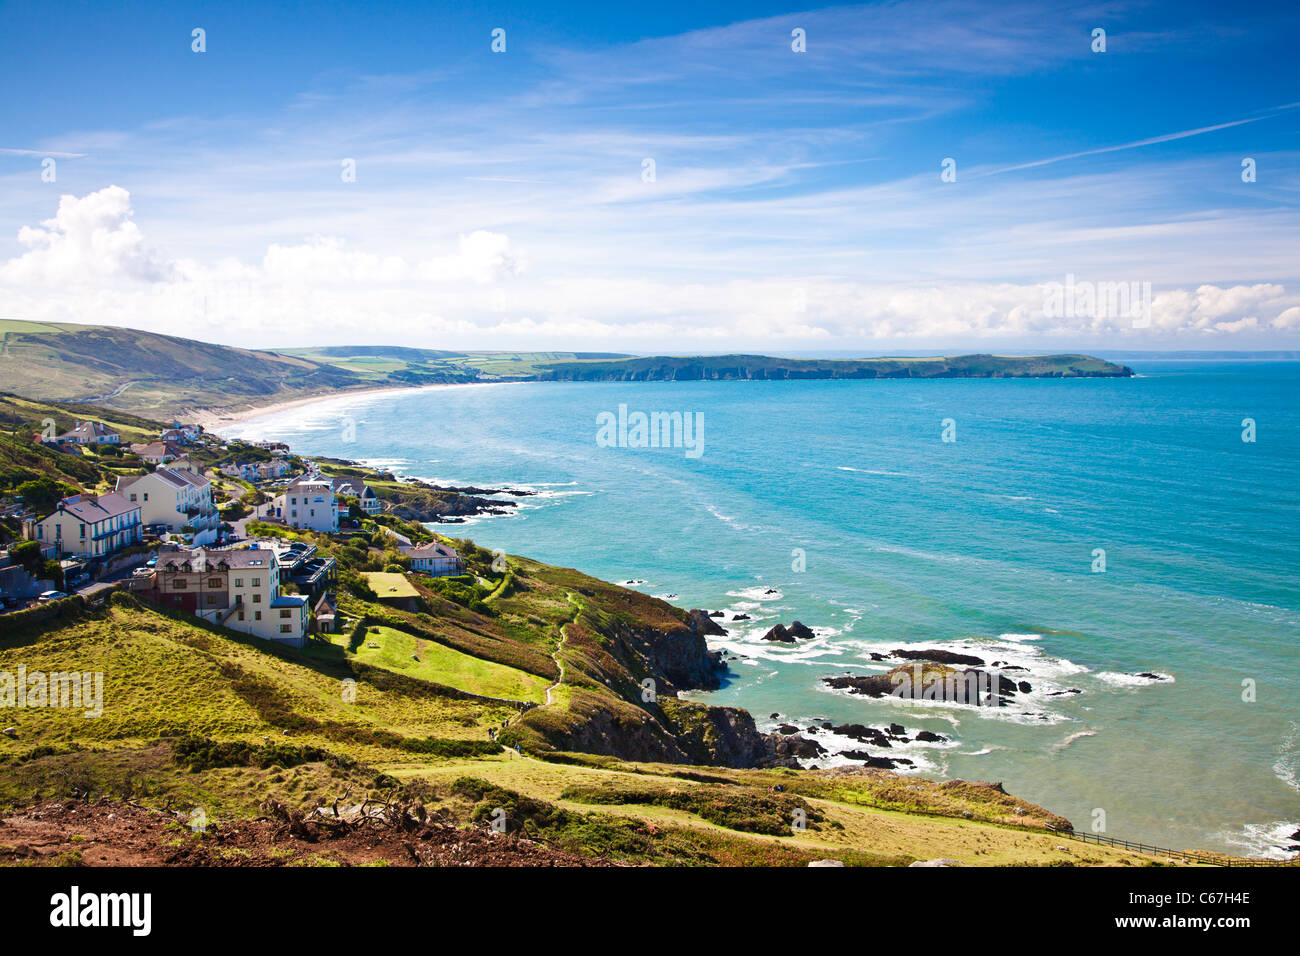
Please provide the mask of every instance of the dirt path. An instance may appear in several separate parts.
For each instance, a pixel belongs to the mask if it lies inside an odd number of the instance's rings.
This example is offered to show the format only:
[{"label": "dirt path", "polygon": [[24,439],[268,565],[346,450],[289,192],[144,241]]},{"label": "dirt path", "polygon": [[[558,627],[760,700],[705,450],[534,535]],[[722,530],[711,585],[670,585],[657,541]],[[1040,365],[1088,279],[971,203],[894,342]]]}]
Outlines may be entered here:
[{"label": "dirt path", "polygon": [[575,601],[572,593],[567,591],[566,596],[575,609],[572,619],[561,626],[560,630],[561,638],[551,656],[557,667],[559,675],[557,681],[546,689],[546,707],[554,704],[553,691],[559,687],[564,681],[564,665],[560,655],[567,638],[567,628],[569,624],[576,620],[578,615],[581,611],[581,606]]}]

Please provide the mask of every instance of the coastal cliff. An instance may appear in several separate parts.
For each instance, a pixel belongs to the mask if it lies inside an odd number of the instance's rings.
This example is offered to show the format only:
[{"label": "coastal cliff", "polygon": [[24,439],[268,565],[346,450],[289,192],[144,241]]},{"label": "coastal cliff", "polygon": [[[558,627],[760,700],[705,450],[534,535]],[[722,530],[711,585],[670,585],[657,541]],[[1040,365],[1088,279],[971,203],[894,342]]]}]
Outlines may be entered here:
[{"label": "coastal cliff", "polygon": [[659,356],[600,361],[568,362],[539,366],[535,381],[589,381],[612,382],[667,381],[797,380],[826,379],[1131,377],[1134,373],[1129,367],[1081,354],[1030,356],[1006,356],[978,354],[949,357],[885,358],[846,360],[800,360],[757,355],[739,355],[676,357]]}]

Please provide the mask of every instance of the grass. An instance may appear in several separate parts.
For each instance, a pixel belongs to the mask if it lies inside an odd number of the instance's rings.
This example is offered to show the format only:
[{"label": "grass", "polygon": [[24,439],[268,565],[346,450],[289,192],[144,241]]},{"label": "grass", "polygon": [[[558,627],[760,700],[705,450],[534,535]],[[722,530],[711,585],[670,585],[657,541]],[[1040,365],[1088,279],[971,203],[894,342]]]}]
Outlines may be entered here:
[{"label": "grass", "polygon": [[363,576],[371,588],[380,599],[407,598],[417,598],[421,595],[403,574],[392,572],[364,572]]},{"label": "grass", "polygon": [[[538,703],[543,703],[548,680],[515,668],[474,657],[452,648],[426,640],[388,626],[374,626],[368,633],[365,641],[355,654],[356,659],[368,664],[485,696]],[[347,636],[337,634],[332,642],[346,647]],[[370,642],[379,645],[372,648]]]}]

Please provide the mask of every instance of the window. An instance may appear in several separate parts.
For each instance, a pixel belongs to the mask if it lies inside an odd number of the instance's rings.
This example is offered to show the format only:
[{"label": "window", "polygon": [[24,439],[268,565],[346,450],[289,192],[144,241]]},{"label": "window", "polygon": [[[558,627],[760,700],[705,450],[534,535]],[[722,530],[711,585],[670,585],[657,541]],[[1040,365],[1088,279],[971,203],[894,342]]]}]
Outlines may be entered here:
[{"label": "window", "polygon": [[283,619],[287,619],[291,617],[291,611],[287,609],[282,609],[279,616]]},{"label": "window", "polygon": [[129,497],[129,501],[133,503],[137,501],[137,497],[136,493],[131,493]]},{"label": "window", "polygon": [[86,526],[83,522],[80,526],[80,537],[85,539],[86,535]]},{"label": "window", "polygon": [[254,620],[259,621],[262,619],[262,611],[256,611]]},{"label": "window", "polygon": [[143,492],[143,501],[147,502],[149,500],[149,496],[147,492]]},{"label": "window", "polygon": [[222,587],[222,582],[220,578],[210,578],[208,581],[208,588],[218,588]]},{"label": "window", "polygon": [[243,586],[243,579],[236,578],[234,582],[234,586],[238,588]]},{"label": "window", "polygon": [[253,596],[253,603],[261,603],[262,597],[261,593],[255,593]]},{"label": "window", "polygon": [[174,590],[179,590],[186,589],[187,585],[187,581],[182,578],[175,578],[172,585]]},{"label": "window", "polygon": [[280,627],[280,633],[291,633],[291,625],[287,624],[282,624]]},{"label": "window", "polygon": [[257,588],[261,586],[260,584],[261,580],[260,578],[251,578],[251,585],[253,588]]},{"label": "window", "polygon": [[242,622],[245,618],[244,610],[239,610],[238,613],[238,620]]}]

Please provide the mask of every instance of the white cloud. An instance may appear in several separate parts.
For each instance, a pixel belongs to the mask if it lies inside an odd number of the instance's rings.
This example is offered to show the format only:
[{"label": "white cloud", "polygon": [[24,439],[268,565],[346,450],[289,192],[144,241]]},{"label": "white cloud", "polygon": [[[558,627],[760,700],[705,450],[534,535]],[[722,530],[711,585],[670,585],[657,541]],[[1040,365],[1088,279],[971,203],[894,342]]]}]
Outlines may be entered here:
[{"label": "white cloud", "polygon": [[[1278,283],[1230,283],[1154,289],[1149,329],[1136,328],[1132,317],[1084,314],[1060,318],[1046,314],[1044,285],[1032,282],[984,282],[939,278],[923,282],[873,281],[836,274],[807,276],[770,268],[764,277],[728,275],[714,264],[689,280],[665,270],[640,270],[636,256],[595,276],[578,274],[583,262],[571,253],[548,254],[541,270],[529,270],[510,236],[475,228],[422,243],[421,255],[396,255],[327,236],[269,244],[260,258],[248,263],[233,257],[167,260],[149,251],[125,190],[111,186],[83,197],[63,196],[55,218],[18,234],[29,251],[0,264],[0,316],[52,321],[102,322],[237,344],[269,347],[314,344],[408,344],[468,348],[604,348],[634,351],[829,348],[1039,348],[1053,350],[1093,347],[1262,347],[1300,332],[1300,291]],[[1122,281],[1130,276],[1081,275],[1080,280]]]},{"label": "white cloud", "polygon": [[31,251],[0,265],[0,282],[22,285],[53,285],[122,279],[149,282],[163,281],[173,274],[172,266],[158,258],[146,247],[142,232],[133,220],[129,192],[117,186],[110,186],[80,198],[70,195],[62,195],[55,218],[45,220],[39,228],[25,226],[18,232],[18,242]]}]

